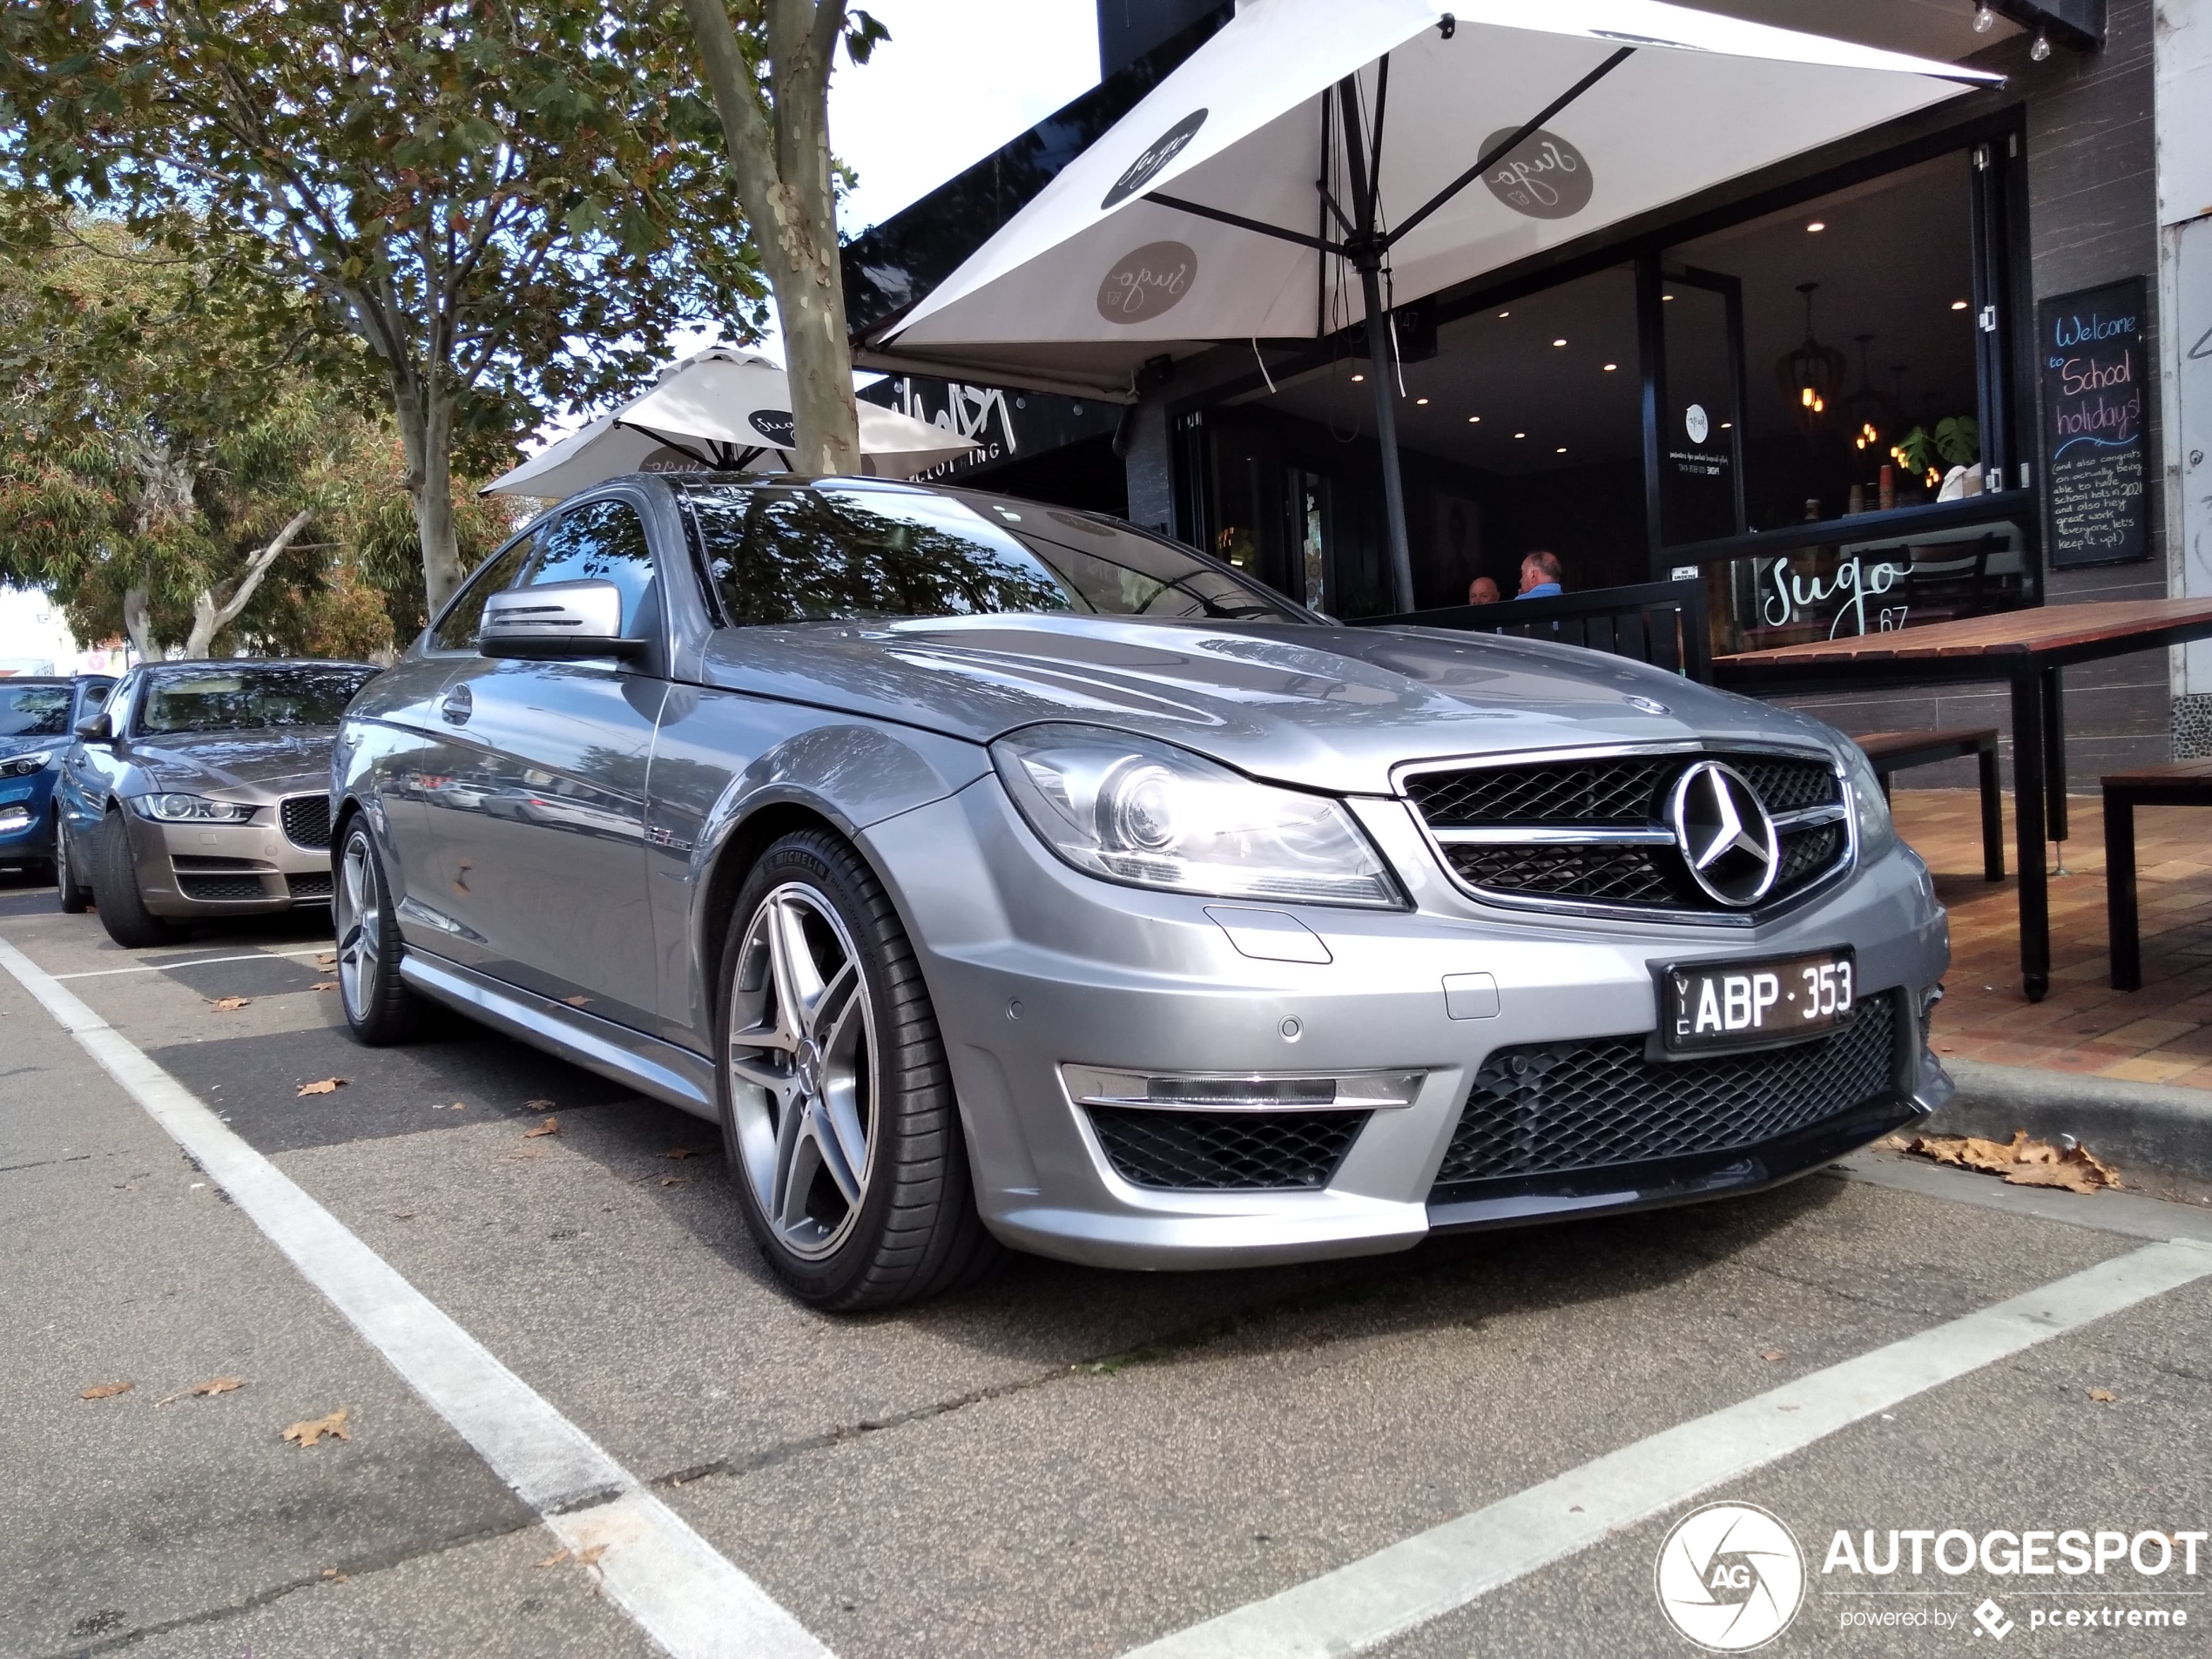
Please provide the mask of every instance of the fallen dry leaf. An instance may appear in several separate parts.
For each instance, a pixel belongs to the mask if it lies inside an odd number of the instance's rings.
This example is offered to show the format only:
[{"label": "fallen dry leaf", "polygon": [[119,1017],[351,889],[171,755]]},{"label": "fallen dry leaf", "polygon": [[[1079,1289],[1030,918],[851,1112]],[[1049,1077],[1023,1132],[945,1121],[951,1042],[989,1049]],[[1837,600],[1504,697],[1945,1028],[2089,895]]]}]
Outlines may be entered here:
[{"label": "fallen dry leaf", "polygon": [[2111,1391],[2101,1388],[2092,1388],[2087,1391],[2087,1397],[2093,1401],[2106,1403],[2116,1402],[2117,1395]]},{"label": "fallen dry leaf", "polygon": [[659,1155],[664,1159],[679,1160],[689,1158],[698,1155],[691,1148],[678,1146]]},{"label": "fallen dry leaf", "polygon": [[336,965],[338,959],[335,953],[318,954],[315,959],[317,966],[330,967]]},{"label": "fallen dry leaf", "polygon": [[563,1548],[553,1554],[536,1562],[536,1566],[540,1568],[546,1568],[556,1566],[570,1559],[570,1553],[567,1548]]},{"label": "fallen dry leaf", "polygon": [[245,1379],[233,1377],[219,1377],[165,1398],[155,1402],[157,1408],[190,1396],[211,1397],[236,1390],[245,1386]]},{"label": "fallen dry leaf", "polygon": [[523,1132],[523,1138],[531,1139],[550,1136],[557,1136],[560,1132],[556,1116],[547,1116],[540,1125]]},{"label": "fallen dry leaf", "polygon": [[603,1542],[576,1553],[575,1559],[579,1566],[590,1566],[596,1563],[606,1551],[608,1546]]},{"label": "fallen dry leaf", "polygon": [[664,1188],[691,1184],[690,1177],[678,1176],[669,1176],[661,1177],[660,1185]]},{"label": "fallen dry leaf", "polygon": [[350,1080],[341,1077],[332,1076],[325,1079],[307,1082],[299,1086],[296,1092],[299,1096],[318,1096],[334,1094],[339,1088],[349,1085]]},{"label": "fallen dry leaf", "polygon": [[80,1399],[90,1400],[116,1397],[133,1390],[136,1385],[131,1381],[126,1380],[94,1386],[81,1392]]},{"label": "fallen dry leaf", "polygon": [[561,1000],[567,1005],[581,1008],[590,1004],[593,999],[584,995],[575,995]]},{"label": "fallen dry leaf", "polygon": [[1770,1363],[1778,1361],[1785,1357],[1783,1351],[1776,1350],[1768,1350],[1762,1352],[1760,1356],[1763,1360]]},{"label": "fallen dry leaf", "polygon": [[2008,1184],[2063,1189],[2087,1195],[2107,1188],[2118,1189],[2123,1185],[2117,1170],[2080,1145],[2064,1150],[2047,1143],[2031,1140],[2024,1130],[2017,1130],[2009,1143],[1969,1136],[1916,1136],[1898,1149],[1945,1163],[2001,1176]]},{"label": "fallen dry leaf", "polygon": [[281,1438],[304,1447],[314,1446],[326,1433],[349,1442],[351,1438],[345,1426],[347,1415],[347,1408],[339,1408],[323,1418],[297,1422],[284,1430]]},{"label": "fallen dry leaf", "polygon": [[526,1101],[523,1104],[527,1109],[536,1110],[549,1110],[554,1108],[556,1103],[550,1099],[537,1098]]},{"label": "fallen dry leaf", "polygon": [[314,981],[310,988],[314,991],[321,992],[338,988],[339,981],[333,980]]},{"label": "fallen dry leaf", "polygon": [[323,1568],[322,1578],[335,1582],[347,1582],[348,1575],[336,1567]]},{"label": "fallen dry leaf", "polygon": [[227,995],[212,1001],[210,1005],[212,1009],[219,1012],[233,1011],[249,1005],[251,999],[237,995]]}]

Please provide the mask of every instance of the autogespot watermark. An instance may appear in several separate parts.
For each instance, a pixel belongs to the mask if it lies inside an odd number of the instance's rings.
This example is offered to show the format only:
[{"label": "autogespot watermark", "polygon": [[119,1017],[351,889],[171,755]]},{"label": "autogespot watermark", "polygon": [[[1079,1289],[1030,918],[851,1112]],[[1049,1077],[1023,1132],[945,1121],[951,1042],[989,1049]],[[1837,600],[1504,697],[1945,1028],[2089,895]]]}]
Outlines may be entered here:
[{"label": "autogespot watermark", "polygon": [[1771,1643],[1787,1629],[1809,1595],[1817,1594],[1839,1631],[1925,1631],[1994,1642],[2062,1632],[2076,1636],[2176,1632],[2198,1639],[2212,1615],[2199,1575],[2212,1561],[2205,1530],[1892,1528],[1833,1531],[1817,1575],[1812,1573],[1787,1523],[1757,1506],[1725,1501],[1703,1506],[1677,1521],[1662,1543],[1656,1569],[1656,1596],[1667,1621],[1687,1641],[1712,1652],[1743,1652]]}]

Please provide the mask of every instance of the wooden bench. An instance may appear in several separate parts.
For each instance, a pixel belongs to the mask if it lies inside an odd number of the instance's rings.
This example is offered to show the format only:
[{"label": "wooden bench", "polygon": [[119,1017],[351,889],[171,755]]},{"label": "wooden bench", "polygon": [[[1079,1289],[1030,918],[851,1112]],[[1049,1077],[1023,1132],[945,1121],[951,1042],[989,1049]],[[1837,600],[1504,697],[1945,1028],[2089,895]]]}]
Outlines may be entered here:
[{"label": "wooden bench", "polygon": [[2133,812],[2139,806],[2212,806],[2212,758],[2173,762],[2102,778],[2107,867],[2110,983],[2114,988],[2132,991],[2141,988],[2141,960]]},{"label": "wooden bench", "polygon": [[2001,807],[1995,728],[1954,728],[1875,732],[1856,736],[1853,740],[1867,756],[1888,799],[1892,772],[1964,757],[1979,759],[1986,880],[2001,881],[2005,875]]}]

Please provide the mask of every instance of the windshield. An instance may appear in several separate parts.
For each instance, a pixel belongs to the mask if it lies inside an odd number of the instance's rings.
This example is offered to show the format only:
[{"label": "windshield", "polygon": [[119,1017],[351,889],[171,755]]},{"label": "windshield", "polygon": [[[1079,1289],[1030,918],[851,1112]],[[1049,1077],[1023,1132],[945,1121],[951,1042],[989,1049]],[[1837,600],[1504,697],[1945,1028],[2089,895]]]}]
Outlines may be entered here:
[{"label": "windshield", "polygon": [[860,489],[706,486],[688,492],[711,573],[732,623],[747,625],[1024,612],[1291,622],[1306,619],[1278,597],[1189,550],[1092,516],[1028,503]]},{"label": "windshield", "polygon": [[0,737],[59,736],[67,734],[67,718],[71,701],[71,689],[65,685],[9,685],[0,682]]},{"label": "windshield", "polygon": [[377,671],[367,667],[332,664],[198,669],[161,672],[149,678],[136,730],[144,735],[335,725],[350,699]]}]

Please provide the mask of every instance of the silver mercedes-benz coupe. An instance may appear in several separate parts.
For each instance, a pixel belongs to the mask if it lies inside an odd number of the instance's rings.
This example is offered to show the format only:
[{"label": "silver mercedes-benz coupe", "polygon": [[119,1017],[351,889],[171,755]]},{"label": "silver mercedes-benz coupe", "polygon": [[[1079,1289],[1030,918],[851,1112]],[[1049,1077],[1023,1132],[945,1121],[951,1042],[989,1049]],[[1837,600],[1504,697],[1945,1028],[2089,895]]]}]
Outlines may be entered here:
[{"label": "silver mercedes-benz coupe", "polygon": [[719,1124],[749,1226],[792,1292],[826,1308],[879,1306],[965,1283],[1004,1244],[1090,1263],[1147,1268],[1263,1263],[1404,1249],[1429,1234],[1745,1192],[1800,1174],[1936,1107],[1952,1089],[1924,1040],[1949,940],[1925,867],[1893,833],[1878,785],[1850,741],[1808,718],[1578,648],[1438,631],[1338,626],[1195,552],[1103,517],[1001,497],[867,480],[654,475],[612,482],[546,515],[482,566],[418,643],[349,708],[334,752],[332,806],[342,1002],[361,1041],[399,1041],[427,995]]}]

